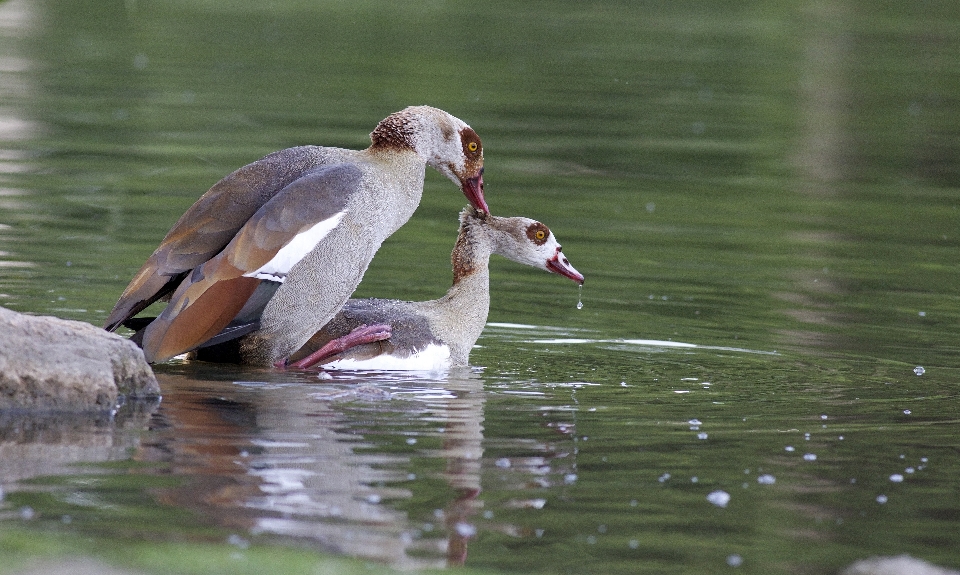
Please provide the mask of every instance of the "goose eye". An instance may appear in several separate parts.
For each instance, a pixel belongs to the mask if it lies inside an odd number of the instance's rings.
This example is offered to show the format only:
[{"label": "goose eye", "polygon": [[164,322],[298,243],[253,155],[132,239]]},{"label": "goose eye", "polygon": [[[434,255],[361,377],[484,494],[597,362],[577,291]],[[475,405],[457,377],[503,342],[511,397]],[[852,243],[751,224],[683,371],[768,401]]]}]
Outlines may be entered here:
[{"label": "goose eye", "polygon": [[478,144],[476,142],[472,141],[467,144],[467,147],[468,151],[472,152],[476,152],[478,148]]},{"label": "goose eye", "polygon": [[550,234],[549,229],[541,223],[537,222],[527,227],[526,234],[530,241],[539,246],[545,244]]}]

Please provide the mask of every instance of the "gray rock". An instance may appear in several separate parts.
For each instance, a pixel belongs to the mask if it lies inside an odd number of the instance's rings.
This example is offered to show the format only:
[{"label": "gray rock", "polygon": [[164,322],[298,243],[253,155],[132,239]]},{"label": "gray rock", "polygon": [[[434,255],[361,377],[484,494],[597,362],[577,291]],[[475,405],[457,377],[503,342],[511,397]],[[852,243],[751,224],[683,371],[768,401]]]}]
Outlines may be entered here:
[{"label": "gray rock", "polygon": [[875,557],[858,561],[844,570],[841,575],[960,575],[960,572],[940,567],[925,561],[905,555],[886,557]]},{"label": "gray rock", "polygon": [[0,307],[0,410],[20,409],[54,411],[112,411],[123,398],[159,396],[160,387],[141,350],[129,340],[86,323],[45,316],[29,316]]}]

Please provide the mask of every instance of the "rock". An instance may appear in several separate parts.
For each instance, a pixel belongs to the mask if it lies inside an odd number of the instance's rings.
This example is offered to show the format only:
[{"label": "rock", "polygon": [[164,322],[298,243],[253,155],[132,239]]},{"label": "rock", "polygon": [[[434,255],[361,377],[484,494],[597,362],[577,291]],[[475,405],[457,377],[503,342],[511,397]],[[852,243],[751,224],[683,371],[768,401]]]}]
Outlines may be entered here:
[{"label": "rock", "polygon": [[0,410],[20,409],[54,411],[112,411],[123,398],[159,396],[160,389],[156,379],[142,352],[133,342],[87,323],[44,316],[25,315],[0,307]]},{"label": "rock", "polygon": [[960,572],[943,568],[922,560],[906,555],[888,557],[875,557],[858,561],[845,569],[841,575],[960,575]]}]

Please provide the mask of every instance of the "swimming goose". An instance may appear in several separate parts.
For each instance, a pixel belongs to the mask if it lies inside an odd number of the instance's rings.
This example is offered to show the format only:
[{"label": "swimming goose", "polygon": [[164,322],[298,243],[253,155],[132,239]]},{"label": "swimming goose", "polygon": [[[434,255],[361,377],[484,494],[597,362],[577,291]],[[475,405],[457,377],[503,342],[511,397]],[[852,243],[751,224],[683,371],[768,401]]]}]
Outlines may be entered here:
[{"label": "swimming goose", "polygon": [[[461,214],[459,234],[452,255],[454,284],[441,299],[421,302],[410,302],[382,299],[352,299],[300,349],[290,356],[290,367],[302,368],[318,365],[333,368],[362,369],[426,369],[467,366],[470,352],[485,325],[489,309],[489,256],[494,253],[518,262],[559,274],[582,285],[584,278],[568,261],[550,229],[538,221],[521,217],[494,217],[468,206]],[[244,352],[250,345],[249,340],[240,342],[238,357],[236,341],[197,350],[196,359],[219,361],[245,361]]]},{"label": "swimming goose", "polygon": [[409,219],[421,200],[425,166],[430,165],[453,181],[477,210],[489,213],[483,194],[483,149],[477,133],[457,117],[430,106],[409,107],[382,120],[371,134],[371,146],[361,151],[319,146],[300,146],[279,151],[241,168],[219,181],[184,213],[130,283],[104,324],[110,332],[157,300],[169,297],[168,307],[138,335],[148,362],[161,362],[201,345],[235,319],[259,318],[259,329],[251,338],[247,362],[267,366],[283,360],[298,349],[339,311],[354,291],[381,243]]}]

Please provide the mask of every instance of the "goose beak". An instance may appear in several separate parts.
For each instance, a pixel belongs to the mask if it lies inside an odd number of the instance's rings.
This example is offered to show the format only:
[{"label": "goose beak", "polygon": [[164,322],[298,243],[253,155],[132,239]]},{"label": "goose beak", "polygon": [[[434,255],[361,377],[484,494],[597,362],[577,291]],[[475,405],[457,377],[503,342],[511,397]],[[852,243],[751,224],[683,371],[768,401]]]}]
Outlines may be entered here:
[{"label": "goose beak", "polygon": [[461,180],[461,188],[463,193],[473,207],[479,211],[489,214],[489,209],[485,201],[483,189],[483,168],[481,167],[474,177],[467,178]]},{"label": "goose beak", "polygon": [[560,249],[559,247],[553,258],[547,261],[546,268],[549,271],[571,279],[581,285],[584,283],[584,276],[577,271],[569,262]]}]

